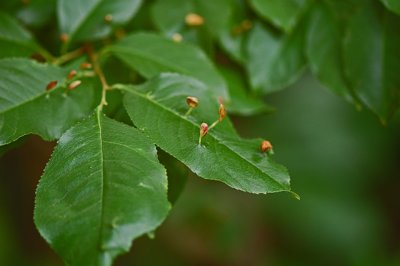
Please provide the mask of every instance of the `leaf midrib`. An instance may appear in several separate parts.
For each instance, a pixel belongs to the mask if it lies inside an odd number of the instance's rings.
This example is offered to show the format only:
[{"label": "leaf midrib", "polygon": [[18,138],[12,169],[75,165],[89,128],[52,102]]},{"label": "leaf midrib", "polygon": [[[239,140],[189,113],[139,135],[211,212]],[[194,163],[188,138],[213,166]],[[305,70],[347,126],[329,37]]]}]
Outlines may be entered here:
[{"label": "leaf midrib", "polygon": [[[230,152],[244,161],[249,164],[271,180],[275,183],[284,191],[288,190],[288,188],[286,188],[280,183],[255,165],[254,163],[250,161],[246,158],[237,153],[228,146],[224,144],[219,142],[217,137],[213,135],[214,134],[210,132],[209,131],[207,135],[211,136],[218,144],[223,146],[227,148]],[[131,89],[127,89],[130,88],[126,85],[125,87],[121,87],[121,89],[131,93],[133,93],[147,100],[155,105],[156,105],[170,113],[178,117],[182,120],[190,124],[195,127],[199,126],[192,121],[187,119],[186,119],[177,113],[166,107],[153,100],[138,92],[132,87],[130,87]]]},{"label": "leaf midrib", "polygon": [[97,124],[99,128],[99,139],[100,151],[101,171],[101,206],[100,223],[99,238],[98,242],[100,245],[99,250],[103,253],[105,252],[103,248],[102,247],[103,243],[102,242],[104,235],[104,223],[105,225],[104,216],[104,208],[105,210],[104,203],[104,181],[105,177],[104,172],[105,172],[104,165],[104,159],[103,142],[101,121],[101,112],[100,108],[97,108],[96,112],[97,114],[96,119],[97,117]]}]

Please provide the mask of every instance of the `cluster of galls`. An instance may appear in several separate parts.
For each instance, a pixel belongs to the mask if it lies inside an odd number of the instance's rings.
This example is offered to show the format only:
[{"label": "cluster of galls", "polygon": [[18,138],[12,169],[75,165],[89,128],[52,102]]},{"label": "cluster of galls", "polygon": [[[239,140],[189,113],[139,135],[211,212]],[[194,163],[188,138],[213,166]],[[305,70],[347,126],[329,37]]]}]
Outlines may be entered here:
[{"label": "cluster of galls", "polygon": [[[82,83],[81,80],[77,79],[76,80],[78,72],[75,70],[71,70],[68,74],[66,78],[67,89],[69,90],[73,90],[77,88]],[[57,87],[58,82],[57,80],[53,80],[49,82],[46,87],[46,91],[49,91]],[[87,62],[83,62],[80,66],[81,69],[83,70],[87,70],[92,68],[92,66],[91,64]]]},{"label": "cluster of galls", "polygon": [[[199,145],[201,145],[202,138],[207,135],[208,131],[215,127],[218,123],[222,122],[227,113],[224,105],[223,102],[222,98],[219,98],[219,107],[218,111],[219,115],[218,119],[210,126],[208,126],[208,124],[204,122],[200,124],[199,139]],[[186,97],[186,102],[189,107],[189,109],[185,116],[189,115],[192,111],[192,110],[198,106],[199,102],[198,98],[191,96]],[[260,148],[262,152],[271,155],[273,154],[273,148],[270,142],[266,140],[263,140],[260,145]]]}]

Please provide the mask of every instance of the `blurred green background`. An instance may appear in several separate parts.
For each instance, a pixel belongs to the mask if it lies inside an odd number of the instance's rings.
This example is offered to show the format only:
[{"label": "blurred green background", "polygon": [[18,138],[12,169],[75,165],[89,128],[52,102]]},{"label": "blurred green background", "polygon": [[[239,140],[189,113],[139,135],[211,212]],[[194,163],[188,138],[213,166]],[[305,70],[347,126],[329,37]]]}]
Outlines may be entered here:
[{"label": "blurred green background", "polygon": [[[266,102],[276,107],[276,112],[248,118],[234,118],[237,128],[243,136],[267,138],[274,144],[275,159],[288,167],[292,178],[292,189],[302,196],[300,201],[293,199],[289,194],[253,195],[234,190],[217,182],[207,181],[191,175],[185,188],[166,221],[155,233],[154,239],[144,236],[134,242],[131,252],[117,259],[116,265],[400,265],[400,166],[399,162],[400,136],[399,115],[389,126],[383,127],[376,117],[364,110],[359,111],[321,86],[311,75],[305,74],[297,83],[285,90],[267,97]],[[32,219],[35,187],[55,143],[46,143],[36,137],[28,137],[15,149],[0,157],[0,265],[62,265],[62,261],[53,253],[34,227]]]}]

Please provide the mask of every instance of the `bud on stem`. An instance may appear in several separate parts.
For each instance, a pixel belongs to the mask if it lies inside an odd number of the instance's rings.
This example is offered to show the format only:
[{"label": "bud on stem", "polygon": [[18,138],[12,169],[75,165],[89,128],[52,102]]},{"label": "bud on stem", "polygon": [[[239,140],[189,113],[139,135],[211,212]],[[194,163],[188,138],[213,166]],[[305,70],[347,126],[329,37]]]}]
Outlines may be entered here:
[{"label": "bud on stem", "polygon": [[200,130],[199,143],[200,146],[201,142],[201,141],[204,136],[207,135],[208,131],[209,127],[208,129],[208,124],[206,123],[202,123],[200,126]]},{"label": "bud on stem", "polygon": [[189,115],[193,110],[195,108],[198,106],[199,102],[198,98],[192,96],[188,96],[186,99],[186,102],[189,107],[189,108],[185,115],[184,115],[185,117]]}]

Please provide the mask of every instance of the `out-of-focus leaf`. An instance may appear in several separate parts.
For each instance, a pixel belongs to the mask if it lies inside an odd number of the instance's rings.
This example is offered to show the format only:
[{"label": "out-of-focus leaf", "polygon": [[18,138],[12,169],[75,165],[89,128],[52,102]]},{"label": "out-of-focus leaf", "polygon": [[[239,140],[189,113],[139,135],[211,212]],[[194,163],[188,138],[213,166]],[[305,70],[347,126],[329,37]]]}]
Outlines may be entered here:
[{"label": "out-of-focus leaf", "polygon": [[302,13],[305,9],[310,1],[311,0],[251,0],[250,3],[259,14],[266,19],[278,27],[283,29],[288,32],[295,28],[295,26],[299,19]]},{"label": "out-of-focus leaf", "polygon": [[342,55],[342,39],[344,35],[340,22],[338,21],[333,12],[323,1],[314,4],[311,10],[309,24],[307,32],[307,41],[306,50],[311,70],[319,79],[324,84],[332,91],[352,102],[351,90],[345,77],[343,60]]},{"label": "out-of-focus leaf", "polygon": [[[107,0],[89,0],[85,1],[75,0],[58,0],[57,5],[57,9],[60,32],[69,35],[69,42],[97,39],[107,36],[112,30],[116,26],[126,23],[132,18],[139,8],[142,2],[141,0],[115,0],[111,1]],[[106,18],[109,14],[111,17]]]},{"label": "out-of-focus leaf", "polygon": [[291,84],[298,78],[306,64],[306,60],[303,51],[304,47],[305,23],[301,23],[290,33],[286,35],[281,35],[265,28],[260,24],[257,23],[249,34],[249,38],[247,43],[246,50],[248,56],[248,60],[246,64],[247,71],[252,89],[257,92],[270,93],[281,89]]},{"label": "out-of-focus leaf", "polygon": [[31,0],[29,4],[23,6],[16,14],[18,18],[24,22],[24,23],[33,27],[40,27],[47,23],[51,18],[55,16],[56,10],[56,0]]},{"label": "out-of-focus leaf", "polygon": [[349,22],[348,34],[344,44],[345,64],[346,74],[353,89],[359,98],[374,112],[378,115],[383,122],[390,118],[399,106],[400,96],[400,76],[397,70],[400,69],[400,37],[399,33],[400,23],[400,17],[397,16],[381,7],[379,4],[371,0],[366,0],[360,5],[356,12],[351,18]]},{"label": "out-of-focus leaf", "polygon": [[[289,176],[286,169],[272,161],[270,157],[260,152],[260,140],[244,140],[233,132],[227,132],[225,124],[229,122],[226,117],[219,125],[209,130],[208,134],[204,137],[201,146],[198,142],[199,136],[199,122],[211,122],[202,116],[204,109],[189,116],[185,116],[182,109],[186,94],[197,96],[200,100],[199,109],[206,99],[200,97],[200,93],[207,93],[207,88],[200,83],[187,78],[175,75],[162,75],[161,77],[139,88],[123,87],[127,91],[124,101],[125,107],[135,125],[147,135],[156,145],[182,162],[198,175],[206,179],[217,180],[239,190],[254,193],[269,193],[283,191],[290,191]],[[208,104],[201,108],[207,108],[208,113],[218,113],[218,105],[208,107]]]},{"label": "out-of-focus leaf", "polygon": [[187,0],[172,0],[168,1],[162,0],[158,0],[153,3],[151,13],[153,22],[157,28],[168,36],[171,36],[172,34],[181,32],[185,26],[185,17],[189,12],[194,12],[194,8],[193,1]]},{"label": "out-of-focus leaf", "polygon": [[227,52],[231,59],[242,64],[245,60],[245,44],[249,31],[253,25],[252,21],[248,19],[247,6],[241,1],[231,1],[232,3],[226,8],[230,9],[228,20],[226,24],[224,29],[220,31],[218,35],[218,39],[219,43],[223,49]]},{"label": "out-of-focus leaf", "polygon": [[133,128],[106,117],[98,110],[95,115],[71,128],[61,137],[40,181],[36,194],[35,223],[41,234],[62,257],[67,265],[111,265],[113,260],[116,256],[129,250],[133,239],[156,228],[165,219],[170,207],[167,198],[167,182],[165,169],[157,161],[155,147],[139,132]]},{"label": "out-of-focus leaf", "polygon": [[185,43],[177,43],[158,35],[147,33],[137,33],[127,37],[120,42],[110,47],[108,50],[109,51],[131,67],[147,78],[153,77],[163,72],[175,72],[195,77],[206,84],[213,89],[214,95],[223,97],[226,100],[230,99],[224,79],[220,75],[212,63],[202,51],[196,47]]},{"label": "out-of-focus leaf", "polygon": [[0,58],[9,57],[28,57],[38,50],[38,46],[35,42],[31,34],[27,31],[19,24],[17,20],[5,13],[0,12]]},{"label": "out-of-focus leaf", "polygon": [[225,29],[231,12],[230,8],[232,0],[207,1],[197,0],[171,0],[167,1],[159,0],[153,4],[152,11],[152,18],[155,24],[161,31],[166,33],[169,35],[182,31],[186,27],[185,20],[185,16],[190,13],[196,13],[204,18],[204,27],[212,34],[216,36]]},{"label": "out-of-focus leaf", "polygon": [[389,9],[394,12],[398,15],[400,15],[400,1],[396,0],[381,0],[382,3]]},{"label": "out-of-focus leaf", "polygon": [[250,95],[248,90],[246,89],[246,85],[244,81],[240,72],[227,67],[220,67],[219,69],[221,73],[224,77],[227,82],[231,99],[227,107],[229,113],[247,116],[252,115],[258,114],[264,112],[273,110],[273,108],[268,106],[259,98]]},{"label": "out-of-focus leaf", "polygon": [[[32,133],[40,135],[44,140],[52,140],[60,137],[62,133],[72,125],[86,116],[90,114],[98,101],[95,96],[95,83],[91,80],[87,79],[83,79],[81,85],[72,91],[68,90],[65,86],[66,70],[53,66],[45,64],[40,64],[27,59],[10,59],[0,59],[0,146],[9,143],[27,134]],[[46,85],[51,81],[57,81],[59,85],[49,91],[46,90]]]}]

